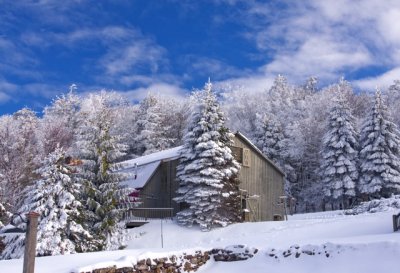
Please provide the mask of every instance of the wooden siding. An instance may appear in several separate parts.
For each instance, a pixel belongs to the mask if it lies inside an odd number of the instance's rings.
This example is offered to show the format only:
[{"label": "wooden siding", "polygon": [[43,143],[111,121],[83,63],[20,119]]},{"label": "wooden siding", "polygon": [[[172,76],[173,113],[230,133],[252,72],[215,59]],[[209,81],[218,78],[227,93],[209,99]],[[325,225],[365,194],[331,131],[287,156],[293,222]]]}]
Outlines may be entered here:
[{"label": "wooden siding", "polygon": [[175,193],[177,189],[176,174],[176,169],[178,162],[177,158],[176,160],[173,160],[162,162],[153,175],[143,188],[140,191],[139,196],[141,199],[142,204],[138,207],[147,208],[174,208],[174,215],[178,210],[179,206],[177,204],[173,199],[176,195]]},{"label": "wooden siding", "polygon": [[[283,182],[284,178],[281,173],[277,171],[275,167],[268,162],[257,152],[245,142],[235,136],[234,141],[234,146],[250,150],[250,163],[248,167],[242,165],[239,173],[240,189],[247,191],[248,196],[258,196],[258,213],[254,217],[259,221],[273,220],[274,214],[279,214],[283,216],[283,206],[278,204],[280,203],[279,196],[284,195]],[[252,202],[256,204],[256,201]]]},{"label": "wooden siding", "polygon": [[[240,189],[246,190],[249,196],[258,196],[260,197],[251,199],[252,204],[247,204],[247,206],[256,204],[258,208],[256,214],[248,218],[257,221],[263,221],[272,220],[275,214],[283,215],[283,206],[279,204],[279,197],[284,194],[283,186],[284,178],[282,174],[252,147],[238,137],[234,137],[234,146],[249,150],[248,155],[249,162],[247,167],[242,165],[239,175],[240,185]],[[147,208],[174,208],[174,216],[179,210],[179,205],[172,200],[176,195],[176,191],[178,186],[176,180],[176,169],[179,159],[162,162],[149,181],[142,189],[139,196],[141,197],[142,203],[140,207]]]}]

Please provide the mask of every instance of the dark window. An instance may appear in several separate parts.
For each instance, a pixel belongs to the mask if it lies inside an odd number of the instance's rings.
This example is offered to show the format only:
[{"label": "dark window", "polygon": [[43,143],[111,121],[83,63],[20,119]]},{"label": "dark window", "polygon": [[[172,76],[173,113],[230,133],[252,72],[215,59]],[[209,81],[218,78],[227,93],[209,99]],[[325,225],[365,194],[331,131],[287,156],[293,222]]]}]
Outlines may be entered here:
[{"label": "dark window", "polygon": [[232,155],[233,155],[237,162],[242,163],[243,163],[243,148],[233,146],[231,147]]}]

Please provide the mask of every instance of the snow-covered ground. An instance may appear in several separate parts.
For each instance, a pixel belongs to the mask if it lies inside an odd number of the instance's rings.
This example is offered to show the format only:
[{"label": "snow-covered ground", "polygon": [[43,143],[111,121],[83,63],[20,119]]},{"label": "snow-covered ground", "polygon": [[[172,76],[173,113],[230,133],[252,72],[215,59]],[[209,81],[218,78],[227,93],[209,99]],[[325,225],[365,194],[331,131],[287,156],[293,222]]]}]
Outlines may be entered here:
[{"label": "snow-covered ground", "polygon": [[[193,252],[197,250],[209,250],[213,248],[241,244],[257,248],[258,252],[252,259],[236,262],[218,262],[210,261],[204,266],[200,268],[199,272],[243,272],[248,269],[254,272],[297,272],[342,272],[361,273],[375,272],[396,273],[400,272],[400,232],[394,233],[392,229],[392,212],[380,212],[372,214],[344,215],[340,212],[330,212],[305,214],[289,217],[289,221],[236,224],[209,232],[202,232],[195,228],[190,229],[181,227],[170,221],[163,221],[163,240],[164,248],[161,248],[161,225],[160,221],[153,222],[139,228],[131,230],[132,239],[126,250],[116,251],[36,258],[36,273],[68,273],[90,268],[116,264],[122,265],[131,263],[143,258],[152,257],[163,257],[172,253]],[[0,261],[0,272],[22,272],[22,260]],[[282,253],[295,245],[302,250],[313,250],[317,255],[302,255],[297,258],[293,255],[285,258]],[[329,252],[329,258],[325,255],[324,250]],[[275,256],[269,255],[275,252]]]}]

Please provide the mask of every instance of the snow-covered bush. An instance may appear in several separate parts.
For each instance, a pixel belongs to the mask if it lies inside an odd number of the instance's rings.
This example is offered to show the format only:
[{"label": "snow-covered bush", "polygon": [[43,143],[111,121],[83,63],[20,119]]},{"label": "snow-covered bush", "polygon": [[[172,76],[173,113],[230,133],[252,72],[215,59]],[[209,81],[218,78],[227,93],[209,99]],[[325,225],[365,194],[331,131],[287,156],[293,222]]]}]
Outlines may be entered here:
[{"label": "snow-covered bush", "polygon": [[392,197],[388,198],[383,198],[361,203],[361,204],[351,209],[345,211],[344,213],[348,215],[354,215],[364,213],[374,213],[388,211],[396,211],[400,210],[400,195],[393,195]]}]

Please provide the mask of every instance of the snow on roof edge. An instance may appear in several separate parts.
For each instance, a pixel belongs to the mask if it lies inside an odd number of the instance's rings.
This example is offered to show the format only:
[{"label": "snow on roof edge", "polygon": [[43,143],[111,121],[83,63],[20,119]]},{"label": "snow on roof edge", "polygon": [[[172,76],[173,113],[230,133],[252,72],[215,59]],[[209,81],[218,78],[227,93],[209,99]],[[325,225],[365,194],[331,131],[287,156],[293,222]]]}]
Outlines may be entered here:
[{"label": "snow on roof edge", "polygon": [[168,159],[174,159],[179,157],[182,146],[178,146],[178,147],[173,148],[157,152],[151,154],[128,160],[122,162],[124,168],[128,168],[133,167],[135,163],[139,166],[148,164],[156,161],[160,161]]},{"label": "snow on roof edge", "polygon": [[267,161],[279,172],[285,177],[286,175],[283,170],[279,167],[270,159],[265,155],[263,154],[261,150],[260,150],[245,136],[239,131],[236,131],[235,135],[239,136],[241,138],[250,146],[258,153]]}]

